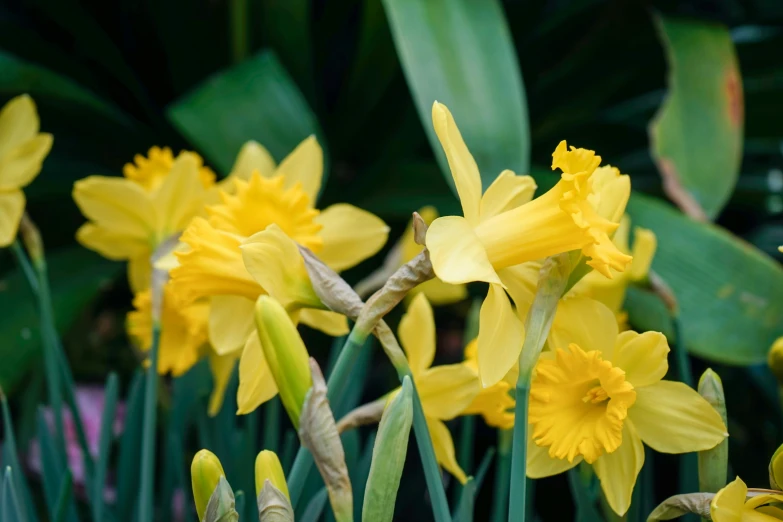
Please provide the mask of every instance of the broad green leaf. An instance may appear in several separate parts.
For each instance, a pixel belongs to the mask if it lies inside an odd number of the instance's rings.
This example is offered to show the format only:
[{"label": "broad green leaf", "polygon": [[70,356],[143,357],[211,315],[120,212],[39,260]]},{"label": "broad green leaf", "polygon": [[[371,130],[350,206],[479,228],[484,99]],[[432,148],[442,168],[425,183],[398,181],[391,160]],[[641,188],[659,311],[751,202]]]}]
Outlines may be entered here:
[{"label": "broad green leaf", "polygon": [[[671,287],[676,295],[685,343],[690,352],[704,358],[730,364],[744,365],[764,362],[772,342],[783,333],[783,268],[769,257],[720,227],[695,221],[683,215],[671,206],[644,195],[633,194],[628,210],[633,225],[652,229],[658,237],[658,247],[652,267]],[[639,293],[629,293],[626,305],[633,325],[645,322],[644,311],[653,309],[649,297],[639,299]],[[656,315],[660,317],[660,308]]]},{"label": "broad green leaf", "polygon": [[707,22],[678,20],[659,17],[658,22],[659,31],[667,49],[669,68],[669,94],[650,127],[651,148],[664,182],[666,193],[682,208],[689,208],[692,215],[704,214],[709,218],[715,218],[731,196],[738,176],[742,157],[744,108],[742,82],[734,47],[727,27]]},{"label": "broad green leaf", "polygon": [[223,173],[228,173],[242,145],[249,140],[254,140],[265,146],[277,161],[281,160],[309,135],[316,134],[322,147],[326,145],[318,126],[315,116],[296,85],[271,51],[264,51],[229,69],[219,72],[168,108],[167,114],[172,123]]},{"label": "broad green leaf", "polygon": [[[4,362],[0,366],[0,384],[6,392],[10,392],[29,366],[40,354],[39,318],[34,297],[22,272],[16,269],[0,277],[0,333],[3,342],[0,346],[0,356]],[[120,265],[102,258],[96,254],[77,246],[47,253],[54,313],[58,329],[61,333],[66,331],[102,286],[108,282],[120,269]]]},{"label": "broad green leaf", "polygon": [[518,173],[526,173],[529,167],[530,141],[525,93],[513,44],[501,5],[497,0],[383,0],[397,50],[420,117],[444,175],[453,188],[453,182],[445,156],[432,126],[431,110],[434,100],[444,103],[452,112],[467,145],[477,162],[485,189],[503,169],[510,169]]}]

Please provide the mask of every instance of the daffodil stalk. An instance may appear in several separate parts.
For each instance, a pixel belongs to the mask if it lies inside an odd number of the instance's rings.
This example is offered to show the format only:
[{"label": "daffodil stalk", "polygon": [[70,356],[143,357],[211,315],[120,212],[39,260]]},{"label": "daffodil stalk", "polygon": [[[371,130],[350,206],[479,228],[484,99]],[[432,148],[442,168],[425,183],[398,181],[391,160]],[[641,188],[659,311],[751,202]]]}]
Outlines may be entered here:
[{"label": "daffodil stalk", "polygon": [[542,267],[540,272],[537,292],[527,317],[525,327],[526,335],[519,360],[519,375],[516,386],[515,420],[512,453],[509,510],[509,522],[524,521],[526,516],[526,503],[527,499],[526,486],[528,403],[532,373],[549,332],[559,300],[567,284],[571,268],[571,260],[567,252],[547,259]]},{"label": "daffodil stalk", "polygon": [[[149,365],[146,376],[142,433],[142,456],[140,480],[139,515],[139,522],[146,522],[153,519],[155,466],[156,440],[155,436],[157,417],[158,367],[158,356],[161,332],[161,323],[163,291],[168,275],[165,271],[153,268],[152,279],[152,339],[149,354]],[[152,255],[151,264],[156,256]]]}]

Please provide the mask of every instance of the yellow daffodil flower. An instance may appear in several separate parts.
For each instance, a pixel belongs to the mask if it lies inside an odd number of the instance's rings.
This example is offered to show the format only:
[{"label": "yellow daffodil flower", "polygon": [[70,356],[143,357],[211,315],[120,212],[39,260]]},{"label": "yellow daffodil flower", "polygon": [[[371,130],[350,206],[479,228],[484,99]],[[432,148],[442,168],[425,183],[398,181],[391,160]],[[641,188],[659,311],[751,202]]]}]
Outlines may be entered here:
[{"label": "yellow daffodil flower", "polygon": [[745,483],[738,477],[722,489],[713,497],[710,507],[710,516],[714,522],[771,522],[783,520],[783,510],[770,504],[783,502],[783,493],[769,493],[748,497],[748,489]]},{"label": "yellow daffodil flower", "polygon": [[151,275],[151,255],[160,244],[182,232],[194,216],[200,214],[209,188],[214,185],[214,174],[204,166],[201,158],[193,152],[182,152],[174,160],[169,149],[160,149],[152,147],[148,158],[137,156],[134,164],[127,164],[124,169],[125,178],[98,176],[90,176],[74,183],[73,197],[82,212],[90,221],[77,230],[77,241],[111,260],[129,260],[129,282],[135,293],[149,288]]},{"label": "yellow daffodil flower", "polygon": [[0,111],[0,247],[6,247],[14,241],[24,210],[26,200],[22,188],[29,184],[39,173],[44,159],[51,149],[53,138],[51,134],[39,132],[39,120],[35,104],[30,96],[24,94],[11,99]]},{"label": "yellow daffodil flower", "polygon": [[[502,429],[511,429],[514,424],[514,415],[515,399],[509,394],[515,384],[509,377],[486,388],[482,388],[471,404],[464,410],[463,415],[482,415],[487,425]],[[465,365],[469,368],[478,376],[478,343],[474,338],[465,349]]]},{"label": "yellow daffodil flower", "polygon": [[490,386],[501,380],[517,361],[524,337],[523,323],[513,309],[506,294],[508,290],[522,317],[531,300],[524,283],[518,280],[518,272],[527,270],[525,263],[572,250],[580,250],[588,259],[588,264],[606,277],[611,277],[611,269],[623,271],[632,258],[621,252],[611,241],[610,236],[616,229],[630,194],[630,179],[612,167],[599,167],[601,158],[592,151],[567,147],[565,140],[560,143],[553,154],[552,168],[562,170],[561,179],[553,188],[538,198],[531,200],[536,185],[529,176],[517,176],[511,171],[503,171],[482,195],[481,178],[475,161],[464,142],[451,114],[446,107],[436,102],[432,110],[433,124],[447,158],[463,210],[463,216],[449,216],[436,219],[429,228],[426,239],[434,271],[442,281],[453,284],[481,281],[490,283],[490,290],[481,308],[478,347],[479,374],[483,385]]},{"label": "yellow daffodil flower", "polygon": [[[207,207],[207,218],[196,217],[180,237],[186,248],[175,253],[179,264],[171,270],[172,283],[185,303],[206,299],[210,301],[209,340],[218,356],[232,355],[234,362],[244,353],[248,354],[246,369],[252,363],[262,364],[263,355],[253,323],[254,303],[260,295],[270,293],[285,305],[294,320],[319,329],[331,335],[341,335],[348,332],[346,318],[324,309],[313,295],[305,298],[287,290],[286,283],[270,277],[273,268],[263,265],[268,262],[282,268],[294,270],[300,276],[304,273],[303,262],[291,240],[311,249],[334,270],[344,270],[375,254],[385,244],[389,228],[374,215],[347,204],[336,204],[320,212],[312,205],[320,189],[323,165],[322,150],[313,136],[303,141],[277,168],[264,148],[252,142],[243,147],[232,171],[231,182],[220,194],[221,203]],[[276,388],[266,386],[262,390],[248,384],[242,387],[239,413],[247,413],[276,394]],[[253,371],[254,382],[268,382],[263,371]],[[264,254],[264,238],[270,239],[271,257]],[[241,246],[246,240],[250,245],[244,258]],[[285,252],[286,258],[276,258],[279,248],[281,255]],[[266,230],[269,234],[252,237]]]},{"label": "yellow daffodil flower", "polygon": [[651,230],[638,227],[634,230],[634,239],[633,250],[629,247],[630,218],[626,215],[622,220],[612,239],[618,250],[633,257],[630,267],[623,273],[610,268],[613,277],[609,280],[597,271],[592,271],[583,277],[571,290],[568,294],[585,296],[600,301],[610,308],[617,315],[619,322],[624,322],[625,318],[622,308],[625,298],[626,290],[631,283],[646,280],[657,246],[657,240],[655,234]]},{"label": "yellow daffodil flower", "polygon": [[627,511],[636,479],[644,460],[643,442],[662,453],[681,453],[711,449],[728,435],[720,415],[695,391],[682,383],[662,380],[668,368],[667,356],[669,349],[665,337],[657,332],[638,333],[631,331],[619,332],[614,313],[602,303],[585,299],[573,299],[581,305],[569,308],[571,328],[551,332],[548,341],[552,351],[544,352],[536,365],[530,391],[529,407],[528,476],[537,478],[558,474],[575,466],[583,460],[593,466],[609,504],[620,516]]},{"label": "yellow daffodil flower", "polygon": [[[162,375],[169,373],[176,377],[185,373],[206,354],[208,307],[207,303],[202,301],[188,304],[183,304],[168,284],[164,288],[163,306],[161,319],[162,325],[158,358],[158,373]],[[135,309],[127,314],[127,332],[145,354],[150,349],[152,340],[152,308],[151,288],[137,293],[132,303]]]},{"label": "yellow daffodil flower", "polygon": [[464,485],[468,479],[456,460],[454,444],[448,428],[444,422],[463,414],[479,393],[480,387],[476,373],[464,364],[455,364],[430,367],[434,359],[436,348],[436,335],[434,318],[432,308],[425,295],[420,293],[412,301],[406,313],[401,319],[398,331],[399,338],[409,362],[413,379],[419,394],[438,463],[452,474]]},{"label": "yellow daffodil flower", "polygon": [[[467,296],[467,287],[463,284],[446,284],[437,277],[415,287],[409,294],[411,299],[417,292],[423,292],[427,297],[430,303],[434,305],[442,305],[449,304],[464,300]],[[409,262],[422,251],[424,247],[415,243],[412,222],[407,226],[399,244],[400,252],[400,266]],[[418,212],[426,224],[430,225],[438,216],[438,211],[433,207],[429,206],[421,208]]]}]

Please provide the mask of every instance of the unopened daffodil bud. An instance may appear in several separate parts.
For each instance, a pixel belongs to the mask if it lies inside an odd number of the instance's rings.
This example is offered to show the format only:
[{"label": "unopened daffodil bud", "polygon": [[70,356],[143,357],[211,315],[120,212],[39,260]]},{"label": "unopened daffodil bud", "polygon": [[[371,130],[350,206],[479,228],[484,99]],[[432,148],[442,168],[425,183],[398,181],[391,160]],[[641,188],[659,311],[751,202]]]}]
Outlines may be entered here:
[{"label": "unopened daffodil bud", "polygon": [[290,497],[284,472],[277,454],[269,450],[262,450],[257,456],[255,463],[255,474],[256,496],[260,494],[264,486],[265,481],[269,480],[273,486],[290,499]]},{"label": "unopened daffodil bud", "polygon": [[294,522],[294,512],[287,494],[281,491],[268,479],[261,484],[261,490],[257,496],[257,505],[259,518],[259,522]]},{"label": "unopened daffodil bud", "polygon": [[780,383],[783,383],[783,337],[779,337],[773,344],[768,354],[768,365],[772,372],[776,377]]},{"label": "unopened daffodil bud", "polygon": [[307,392],[312,386],[308,352],[291,319],[282,305],[270,296],[263,295],[258,298],[255,307],[255,320],[259,338],[265,358],[278,389],[281,400],[295,428],[299,428],[299,419]]},{"label": "unopened daffodil bud", "polygon": [[775,452],[770,460],[768,468],[769,472],[770,486],[773,489],[780,490],[783,485],[783,445],[781,445]]},{"label": "unopened daffodil bud", "polygon": [[205,449],[201,449],[194,457],[191,466],[191,482],[194,499],[199,520],[203,520],[207,505],[213,493],[217,487],[221,477],[225,477],[225,473],[219,460],[213,453]]},{"label": "unopened daffodil bud", "polygon": [[[710,492],[715,493],[726,485],[728,469],[728,439],[725,439],[713,448],[698,452],[698,464],[699,490],[703,492]],[[713,370],[707,369],[700,378],[698,385],[698,392],[719,414],[726,425],[727,417],[724,392],[721,379]]]}]

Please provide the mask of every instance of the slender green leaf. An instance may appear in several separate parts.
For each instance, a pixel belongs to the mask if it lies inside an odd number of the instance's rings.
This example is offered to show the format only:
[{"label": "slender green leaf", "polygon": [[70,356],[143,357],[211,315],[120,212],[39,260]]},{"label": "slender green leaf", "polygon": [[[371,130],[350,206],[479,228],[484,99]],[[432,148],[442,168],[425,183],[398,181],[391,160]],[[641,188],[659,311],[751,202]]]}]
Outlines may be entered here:
[{"label": "slender green leaf", "polygon": [[742,157],[744,108],[742,82],[734,47],[729,30],[725,26],[703,21],[689,21],[658,17],[658,28],[667,50],[669,69],[669,93],[650,128],[652,154],[656,159],[668,195],[681,206],[689,206],[693,202],[710,218],[715,218],[731,196],[738,176]]},{"label": "slender green leaf", "polygon": [[64,522],[66,519],[66,514],[68,511],[68,506],[71,504],[73,488],[72,489],[73,483],[72,476],[69,470],[66,470],[61,482],[58,494],[53,522]]},{"label": "slender green leaf", "polygon": [[137,497],[139,484],[139,464],[141,453],[141,431],[143,411],[144,387],[144,375],[141,370],[137,370],[130,385],[126,403],[126,413],[123,432],[120,439],[116,481],[117,495],[116,511],[119,522],[127,522],[132,520],[135,503]]},{"label": "slender green leaf", "polygon": [[493,522],[500,522],[507,520],[508,514],[511,461],[511,449],[513,438],[513,431],[510,429],[506,430],[497,430],[498,438],[498,459],[496,460],[493,499],[493,506],[490,519]]},{"label": "slender green leaf", "polygon": [[455,522],[472,522],[474,513],[476,495],[480,489],[495,453],[495,448],[489,448],[482,459],[475,477],[470,477],[467,484],[462,488],[462,492],[454,516]]},{"label": "slender green leaf", "polygon": [[[668,205],[646,196],[633,194],[628,210],[634,225],[652,229],[658,237],[658,248],[652,267],[673,289],[679,306],[679,317],[686,346],[690,352],[704,358],[730,364],[751,364],[764,362],[772,342],[783,333],[783,267],[755,248],[715,225],[700,223],[686,217]],[[648,319],[642,314],[651,308],[649,301],[640,307],[637,293],[629,293],[627,307],[632,324],[646,330]]]},{"label": "slender green leaf", "polygon": [[322,515],[328,499],[326,487],[324,487],[315,495],[314,495],[307,504],[305,509],[301,517],[296,518],[302,522],[318,522],[321,516]]},{"label": "slender green leaf", "polygon": [[19,472],[13,473],[12,471],[13,486],[19,497],[21,497],[21,504],[19,508],[22,512],[21,520],[37,521],[35,509],[29,487],[23,473],[20,471],[23,469],[19,461],[15,436],[15,428],[10,413],[6,397],[0,389],[0,404],[2,408],[2,414],[5,439],[2,445],[2,457],[1,462],[13,470],[20,470]]},{"label": "slender green leaf", "polygon": [[104,408],[102,413],[98,455],[93,487],[92,506],[93,519],[97,521],[103,520],[104,512],[104,490],[109,456],[114,424],[118,391],[118,382],[117,375],[112,372],[109,376],[104,391]]},{"label": "slender green leaf", "polygon": [[358,462],[355,474],[352,478],[352,485],[354,492],[354,516],[355,520],[361,520],[361,512],[363,504],[366,486],[369,476],[372,460],[373,450],[376,438],[377,432],[373,431],[369,435],[364,445],[361,457]]},{"label": "slender green leaf", "polygon": [[401,62],[422,122],[446,179],[454,187],[446,159],[432,126],[431,115],[432,103],[437,100],[450,108],[465,140],[477,162],[485,189],[504,168],[525,174],[529,168],[530,141],[525,93],[514,47],[500,2],[495,0],[384,0],[384,5]]},{"label": "slender green leaf", "polygon": [[267,50],[229,69],[218,73],[169,107],[167,113],[170,120],[221,172],[228,173],[242,145],[249,140],[254,140],[266,147],[275,159],[280,161],[304,139],[313,134],[318,135],[321,146],[325,148],[325,142],[320,133],[316,119],[302,95],[274,54]]},{"label": "slender green leaf", "polygon": [[24,508],[19,500],[19,495],[16,489],[14,474],[10,466],[6,466],[2,481],[0,495],[0,513],[2,513],[2,518],[3,522],[25,522]]},{"label": "slender green leaf", "polygon": [[65,508],[59,502],[62,497],[61,491],[63,487],[63,482],[70,473],[66,466],[66,456],[58,453],[57,447],[45,419],[43,409],[39,408],[37,421],[38,429],[38,442],[40,450],[44,496],[51,519],[56,519],[60,510],[65,509],[64,519],[70,522],[79,521],[71,494]]}]

